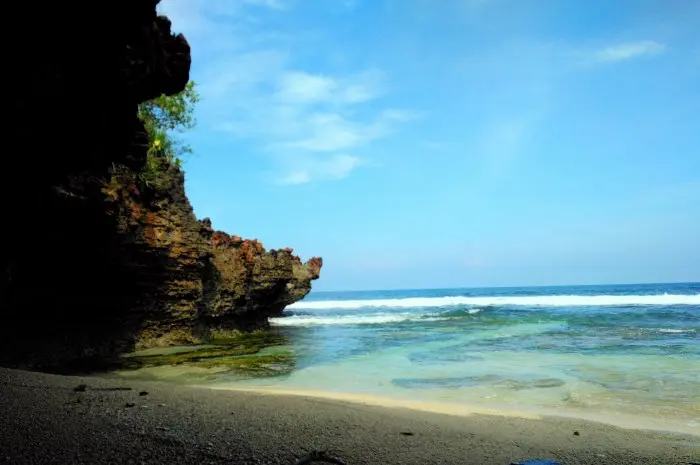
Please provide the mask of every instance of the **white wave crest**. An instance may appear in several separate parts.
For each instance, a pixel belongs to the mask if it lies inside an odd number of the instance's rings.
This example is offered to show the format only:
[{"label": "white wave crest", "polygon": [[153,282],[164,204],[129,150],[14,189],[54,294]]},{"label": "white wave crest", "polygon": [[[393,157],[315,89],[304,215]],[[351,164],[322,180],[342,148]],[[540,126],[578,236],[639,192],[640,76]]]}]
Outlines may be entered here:
[{"label": "white wave crest", "polygon": [[412,314],[376,314],[374,315],[350,315],[327,317],[318,317],[311,315],[295,315],[278,318],[270,318],[269,320],[272,325],[279,326],[310,326],[333,325],[357,325],[398,323],[414,321],[429,322],[449,320],[449,317],[429,317]]},{"label": "white wave crest", "polygon": [[484,297],[448,296],[446,297],[385,299],[318,301],[304,301],[296,302],[286,308],[293,309],[318,310],[327,309],[356,309],[368,307],[404,308],[429,307],[442,307],[463,305],[486,306],[550,306],[554,307],[569,306],[616,306],[639,305],[700,305],[700,294],[690,295],[681,295],[664,294],[660,295],[606,295],[590,296],[572,295],[550,296]]},{"label": "white wave crest", "polygon": [[662,328],[657,330],[660,333],[678,334],[683,333],[693,333],[696,331],[692,329],[672,329]]}]

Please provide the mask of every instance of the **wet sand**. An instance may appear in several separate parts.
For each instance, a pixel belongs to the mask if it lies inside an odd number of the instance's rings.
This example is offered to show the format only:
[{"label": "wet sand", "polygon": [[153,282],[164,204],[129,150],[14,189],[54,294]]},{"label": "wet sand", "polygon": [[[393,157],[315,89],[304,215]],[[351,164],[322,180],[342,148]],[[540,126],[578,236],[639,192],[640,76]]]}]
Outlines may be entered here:
[{"label": "wet sand", "polygon": [[694,425],[699,422],[690,422],[667,416],[638,415],[619,412],[596,411],[591,409],[551,408],[546,409],[533,406],[518,406],[514,408],[512,403],[491,403],[483,402],[468,404],[445,401],[409,400],[400,397],[392,398],[385,395],[375,395],[330,391],[300,390],[267,387],[263,388],[248,387],[242,388],[235,385],[201,385],[205,388],[253,392],[264,394],[286,395],[338,400],[373,406],[406,408],[414,410],[460,416],[483,415],[503,416],[537,420],[543,419],[564,418],[600,423],[627,429],[639,429],[695,435],[700,435],[700,426]]},{"label": "wet sand", "polygon": [[635,429],[625,429],[591,421],[564,418],[515,416],[473,411],[450,415],[399,406],[378,406],[366,402],[283,394],[209,389],[140,381],[51,375],[0,368],[0,462],[21,464],[40,463],[109,463],[294,464],[296,460],[312,451],[326,450],[349,464],[460,464],[505,465],[530,458],[553,458],[566,465],[601,464],[670,465],[700,462],[700,437]]}]

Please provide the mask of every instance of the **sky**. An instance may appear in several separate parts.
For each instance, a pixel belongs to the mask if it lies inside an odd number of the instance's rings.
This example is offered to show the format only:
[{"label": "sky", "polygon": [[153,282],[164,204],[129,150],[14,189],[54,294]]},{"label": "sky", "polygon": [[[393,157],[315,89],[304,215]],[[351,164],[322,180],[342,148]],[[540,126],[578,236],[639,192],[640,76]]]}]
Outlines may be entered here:
[{"label": "sky", "polygon": [[185,162],[187,193],[199,218],[210,217],[215,228],[262,241],[267,248],[292,247],[303,259],[322,255],[325,266],[314,290],[352,290],[700,281],[700,1],[694,0],[308,0],[163,0],[159,8],[190,41],[193,61],[191,75],[202,98],[196,109],[197,127],[183,136],[195,151]]}]

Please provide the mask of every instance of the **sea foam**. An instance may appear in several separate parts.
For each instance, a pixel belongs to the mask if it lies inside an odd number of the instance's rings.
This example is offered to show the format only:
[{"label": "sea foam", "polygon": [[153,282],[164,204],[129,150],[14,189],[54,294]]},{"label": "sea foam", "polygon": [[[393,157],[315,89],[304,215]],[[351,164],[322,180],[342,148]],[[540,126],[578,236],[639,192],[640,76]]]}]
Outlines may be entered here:
[{"label": "sea foam", "polygon": [[658,294],[660,295],[597,295],[593,296],[573,295],[523,296],[512,297],[504,296],[480,297],[455,296],[388,299],[305,301],[296,302],[286,308],[291,309],[318,310],[337,309],[357,309],[371,307],[400,308],[441,307],[458,306],[541,306],[554,307],[577,306],[638,306],[651,305],[655,306],[678,305],[700,305],[700,294],[688,295]]}]

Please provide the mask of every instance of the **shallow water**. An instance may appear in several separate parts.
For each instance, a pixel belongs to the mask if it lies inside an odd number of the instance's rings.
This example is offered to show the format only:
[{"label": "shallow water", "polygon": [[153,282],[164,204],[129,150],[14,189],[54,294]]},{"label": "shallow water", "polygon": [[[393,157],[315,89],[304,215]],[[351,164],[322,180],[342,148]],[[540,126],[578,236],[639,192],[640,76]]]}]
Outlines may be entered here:
[{"label": "shallow water", "polygon": [[250,377],[234,372],[211,373],[206,383],[246,388],[326,391],[367,394],[398,399],[465,404],[488,403],[553,412],[560,410],[585,412],[612,416],[628,414],[666,418],[700,430],[700,284],[595,286],[372,292],[316,293],[288,308],[286,317],[272,320],[274,330],[288,338],[288,346],[275,348],[294,353],[294,370],[279,376]]}]

